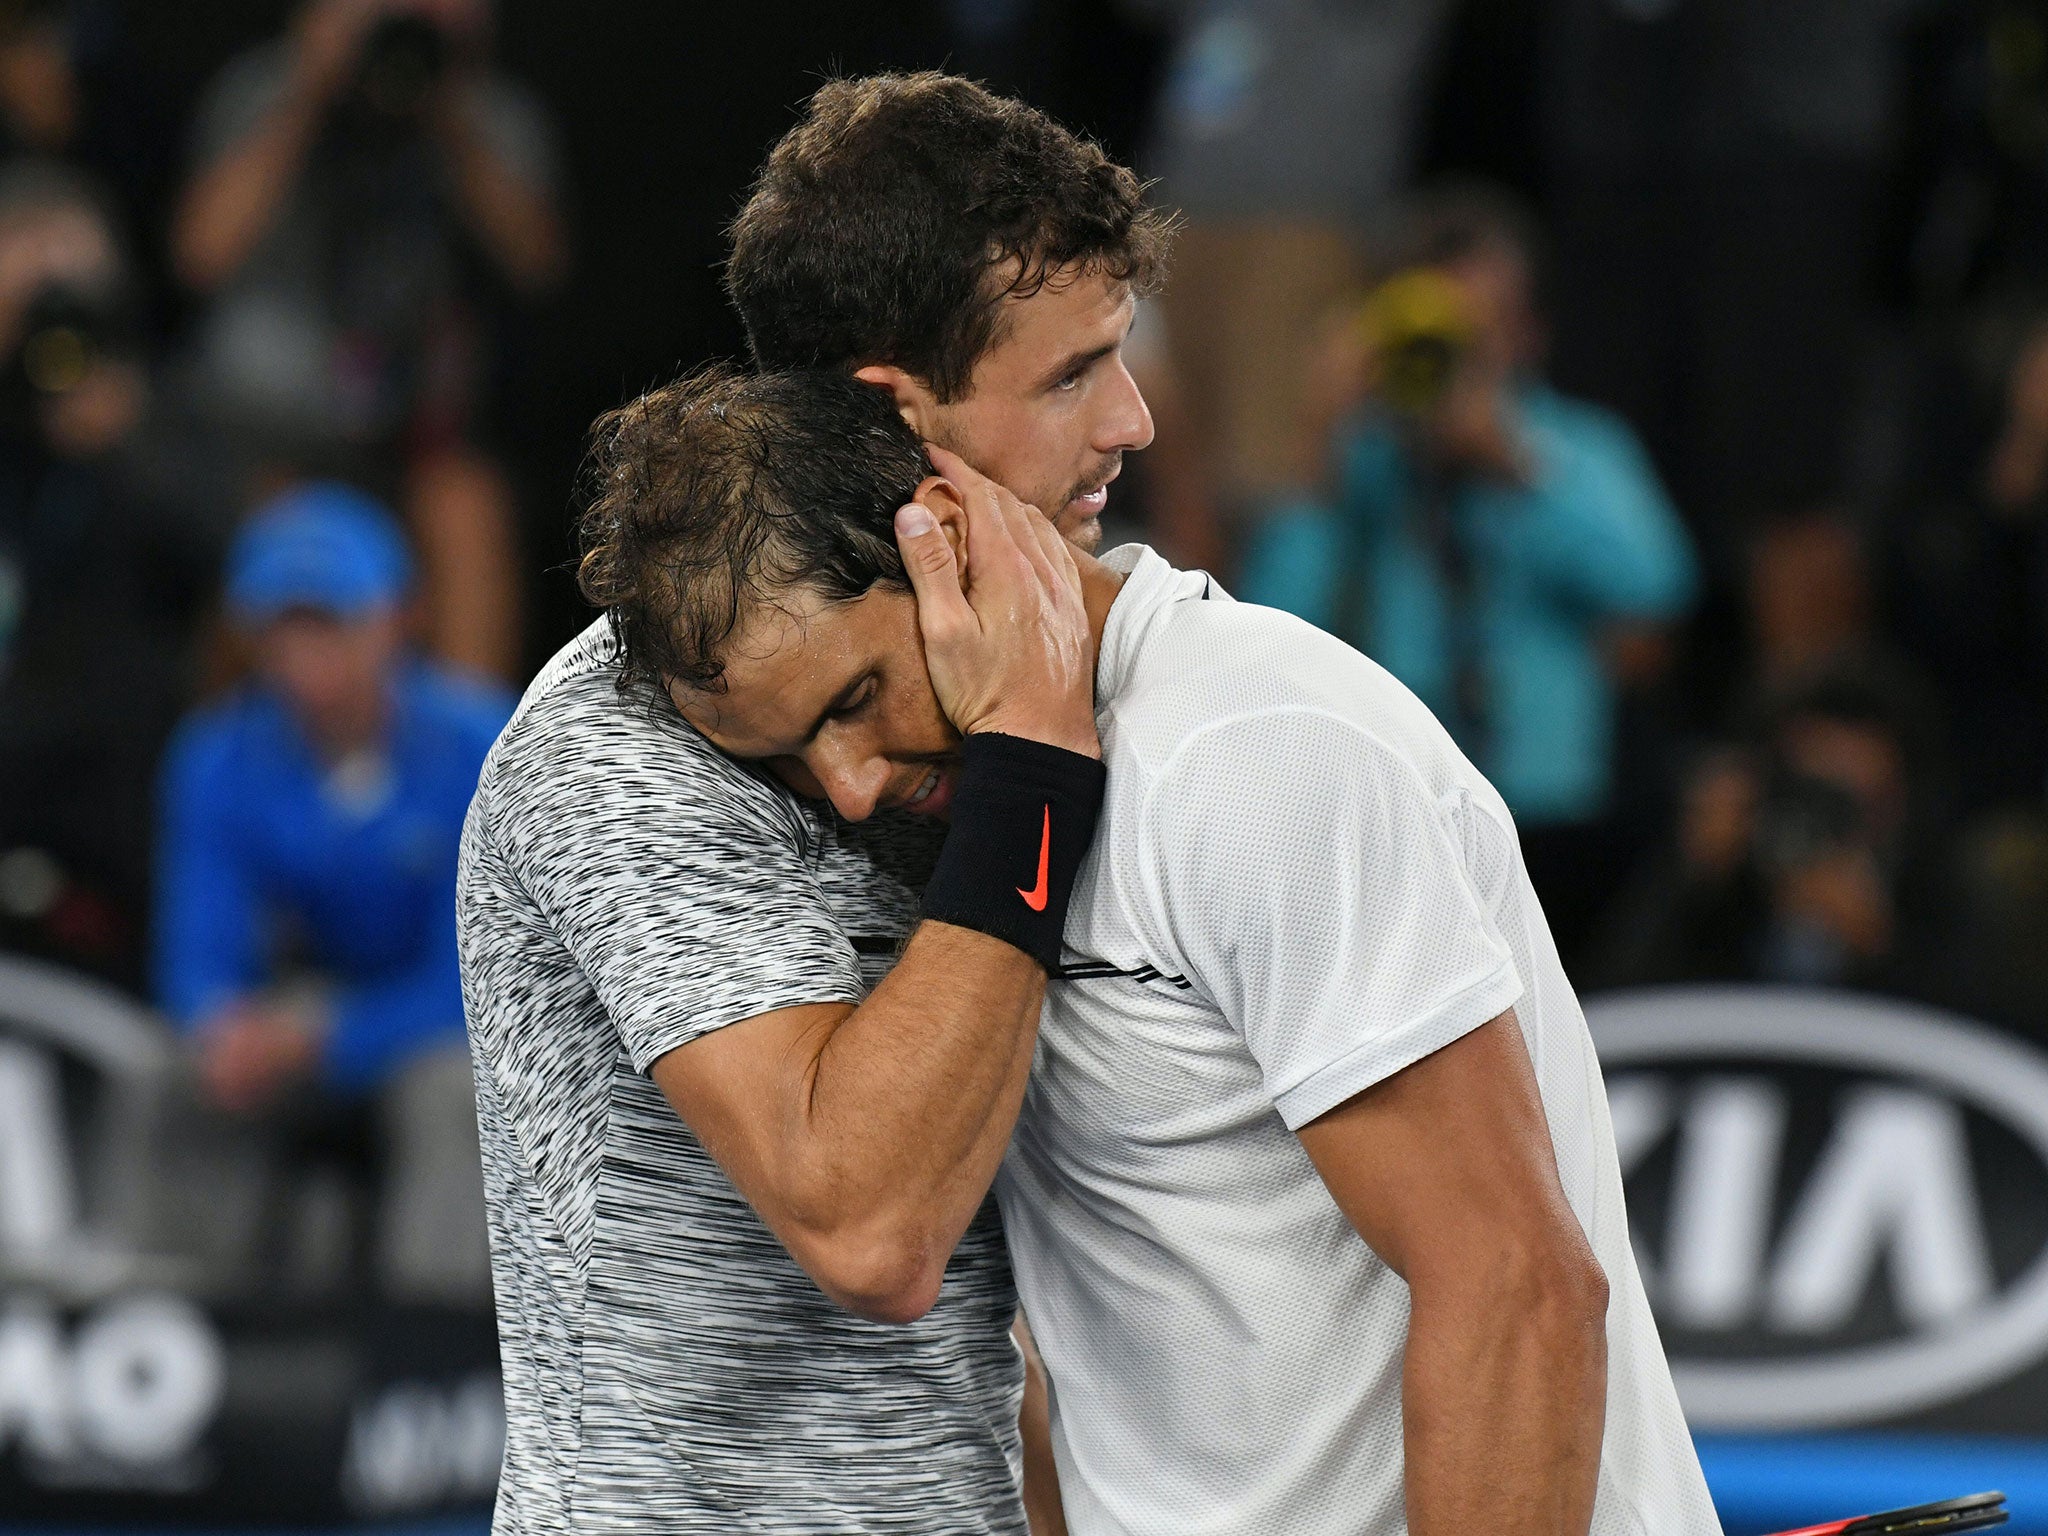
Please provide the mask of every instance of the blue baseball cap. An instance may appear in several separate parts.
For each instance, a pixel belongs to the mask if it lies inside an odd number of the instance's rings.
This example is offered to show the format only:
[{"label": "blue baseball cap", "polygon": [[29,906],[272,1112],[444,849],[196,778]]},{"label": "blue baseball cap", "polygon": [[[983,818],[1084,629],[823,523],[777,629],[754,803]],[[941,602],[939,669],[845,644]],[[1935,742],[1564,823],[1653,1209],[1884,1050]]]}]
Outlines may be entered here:
[{"label": "blue baseball cap", "polygon": [[256,510],[238,533],[227,556],[226,604],[234,616],[243,623],[261,624],[295,608],[308,608],[347,618],[401,601],[412,585],[412,561],[397,522],[376,500],[346,485],[323,482],[293,487]]}]

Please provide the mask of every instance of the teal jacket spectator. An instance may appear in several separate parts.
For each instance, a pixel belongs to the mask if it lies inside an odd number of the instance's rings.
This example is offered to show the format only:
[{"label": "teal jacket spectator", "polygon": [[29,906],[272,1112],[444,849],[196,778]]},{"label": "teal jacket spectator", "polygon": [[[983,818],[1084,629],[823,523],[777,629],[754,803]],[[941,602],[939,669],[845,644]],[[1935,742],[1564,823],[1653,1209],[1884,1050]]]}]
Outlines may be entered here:
[{"label": "teal jacket spectator", "polygon": [[289,492],[250,520],[230,553],[226,606],[256,646],[257,676],[238,694],[187,719],[174,740],[162,774],[155,947],[158,998],[175,1023],[203,1036],[213,1023],[311,985],[318,998],[317,1056],[304,1064],[330,1091],[369,1093],[421,1051],[462,1042],[464,1022],[455,933],[455,889],[460,833],[486,754],[513,708],[505,690],[435,667],[406,650],[398,611],[412,576],[401,534],[381,507],[345,487],[316,485]]},{"label": "teal jacket spectator", "polygon": [[1446,722],[1526,826],[1591,821],[1609,808],[1617,692],[1601,650],[1602,629],[1612,620],[1667,621],[1682,615],[1693,602],[1699,575],[1688,538],[1639,441],[1617,417],[1528,381],[1514,395],[1533,475],[1525,486],[1466,479],[1439,493],[1441,535],[1433,539],[1413,458],[1387,417],[1354,420],[1339,443],[1341,471],[1336,506],[1296,503],[1262,526],[1247,550],[1238,595],[1295,613],[1357,646],[1409,686]]}]

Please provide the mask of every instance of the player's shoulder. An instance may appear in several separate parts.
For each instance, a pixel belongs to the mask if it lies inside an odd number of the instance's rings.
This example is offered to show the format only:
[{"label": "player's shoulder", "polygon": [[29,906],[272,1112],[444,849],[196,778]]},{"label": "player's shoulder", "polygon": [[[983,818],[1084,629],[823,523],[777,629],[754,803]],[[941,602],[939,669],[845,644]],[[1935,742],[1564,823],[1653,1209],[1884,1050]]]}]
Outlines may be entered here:
[{"label": "player's shoulder", "polygon": [[1305,768],[1279,748],[1284,738],[1372,739],[1401,756],[1436,757],[1450,744],[1442,729],[1413,693],[1370,658],[1290,613],[1231,599],[1206,575],[1176,572],[1171,594],[1162,594],[1155,570],[1139,596],[1150,598],[1142,623],[1127,626],[1106,712],[1105,743],[1114,764],[1150,779],[1203,743],[1272,740],[1276,749],[1263,755],[1274,774],[1287,775]]},{"label": "player's shoulder", "polygon": [[[607,624],[599,619],[567,643],[540,669],[513,709],[486,766],[486,781],[560,769],[612,767],[616,757],[659,756],[664,739],[672,735],[695,738],[677,717],[668,729],[673,712],[657,710],[657,701],[620,687],[620,665]],[[683,755],[694,755],[686,740]]]},{"label": "player's shoulder", "polygon": [[726,814],[768,821],[787,831],[796,822],[789,796],[711,746],[666,701],[643,690],[621,688],[618,658],[607,626],[600,619],[568,643],[541,669],[518,703],[485,760],[478,796],[494,819],[556,821],[563,816],[586,820],[608,805],[663,814],[680,827],[710,815]]}]

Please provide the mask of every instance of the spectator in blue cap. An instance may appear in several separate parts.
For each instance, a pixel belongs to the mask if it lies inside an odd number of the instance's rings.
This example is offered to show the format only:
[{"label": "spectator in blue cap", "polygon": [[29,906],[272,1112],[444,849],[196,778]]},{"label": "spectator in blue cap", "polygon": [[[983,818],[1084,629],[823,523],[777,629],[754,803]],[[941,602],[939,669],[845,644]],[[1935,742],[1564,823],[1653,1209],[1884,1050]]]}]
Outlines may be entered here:
[{"label": "spectator in blue cap", "polygon": [[[191,1040],[202,1090],[220,1108],[261,1122],[307,1105],[380,1107],[419,1074],[459,1070],[462,1100],[469,1094],[454,928],[454,889],[460,829],[486,752],[511,711],[509,697],[415,657],[405,641],[412,563],[395,521],[373,500],[340,484],[313,484],[289,491],[255,513],[228,552],[225,607],[254,650],[254,679],[234,696],[187,719],[172,746],[164,775],[156,947],[159,1000]],[[404,1164],[385,1148],[384,1166]]]}]

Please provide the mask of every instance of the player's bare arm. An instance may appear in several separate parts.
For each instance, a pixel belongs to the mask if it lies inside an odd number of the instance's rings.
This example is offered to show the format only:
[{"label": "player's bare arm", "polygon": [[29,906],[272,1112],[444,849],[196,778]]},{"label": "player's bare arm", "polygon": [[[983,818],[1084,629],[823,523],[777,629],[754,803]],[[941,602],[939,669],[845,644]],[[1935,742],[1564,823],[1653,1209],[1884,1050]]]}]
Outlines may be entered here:
[{"label": "player's bare arm", "polygon": [[1412,1536],[1446,1536],[1477,1531],[1549,1536],[1584,1536],[1592,1517],[1601,1452],[1606,1384],[1606,1280],[1558,1181],[1551,1139],[1519,1024],[1510,1010],[1301,1128],[1300,1139],[1337,1202],[1368,1245],[1408,1282],[1412,1304],[1403,1380],[1407,1515]]},{"label": "player's bare arm", "polygon": [[[899,963],[866,1002],[785,1009],[719,1030],[666,1055],[652,1069],[660,1088],[790,1253],[833,1301],[880,1321],[909,1321],[931,1308],[954,1246],[985,1197],[1006,1148],[1028,1075],[1046,975],[1038,961],[1006,941],[948,923],[927,921],[914,933]],[[902,509],[897,532],[941,706],[964,735],[993,731],[1099,756],[1092,711],[1093,643],[1071,556],[1043,518],[978,476],[970,493],[948,497],[961,512],[963,572],[945,531],[922,504]]]}]

